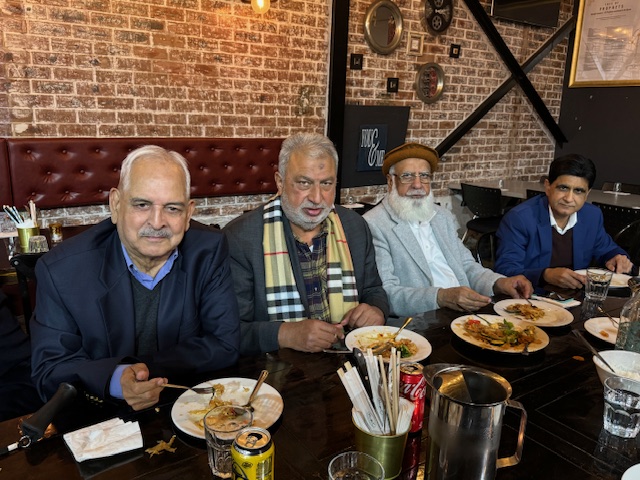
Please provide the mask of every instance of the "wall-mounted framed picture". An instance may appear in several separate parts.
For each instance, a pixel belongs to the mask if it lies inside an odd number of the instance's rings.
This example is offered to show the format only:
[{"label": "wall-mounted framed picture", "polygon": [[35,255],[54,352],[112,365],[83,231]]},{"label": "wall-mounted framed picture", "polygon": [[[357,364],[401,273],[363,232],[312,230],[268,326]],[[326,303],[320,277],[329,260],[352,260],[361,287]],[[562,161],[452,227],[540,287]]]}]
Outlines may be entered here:
[{"label": "wall-mounted framed picture", "polygon": [[422,55],[423,51],[424,37],[422,34],[414,33],[409,32],[408,36],[407,49],[407,54],[419,56]]},{"label": "wall-mounted framed picture", "polygon": [[640,86],[640,2],[636,0],[581,0],[579,9],[569,83],[569,87],[618,86]]}]

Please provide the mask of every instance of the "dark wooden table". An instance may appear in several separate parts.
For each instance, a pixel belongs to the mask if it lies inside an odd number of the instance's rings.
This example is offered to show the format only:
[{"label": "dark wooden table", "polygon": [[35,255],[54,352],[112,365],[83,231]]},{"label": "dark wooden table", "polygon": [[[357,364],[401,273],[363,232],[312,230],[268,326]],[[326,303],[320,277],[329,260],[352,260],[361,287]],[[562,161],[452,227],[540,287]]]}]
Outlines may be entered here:
[{"label": "dark wooden table", "polygon": [[[640,462],[636,440],[623,441],[602,432],[603,394],[589,351],[569,331],[574,328],[584,331],[580,306],[572,310],[576,319],[571,326],[547,329],[551,343],[543,351],[525,356],[482,351],[453,337],[448,324],[461,314],[446,309],[425,313],[412,321],[411,328],[423,334],[433,346],[433,353],[424,363],[458,363],[483,367],[504,376],[513,386],[513,398],[524,404],[528,417],[523,457],[519,465],[500,469],[496,478],[501,480],[550,479],[577,480],[618,479],[629,466]],[[263,367],[271,373],[266,381],[280,392],[284,400],[284,414],[271,429],[275,444],[275,471],[277,480],[326,479],[326,468],[331,458],[338,453],[354,448],[353,426],[350,417],[351,403],[335,371],[351,356],[334,354],[307,354],[285,350],[250,358],[242,358],[237,366],[217,372],[211,379],[236,376],[256,378]],[[61,437],[50,438],[23,450],[15,451],[0,458],[0,479],[96,478],[101,479],[212,479],[203,441],[184,436],[172,424],[170,418],[171,404],[177,393],[163,398],[160,407],[130,416],[139,420],[146,449],[177,434],[177,451],[152,457],[140,450],[105,459],[76,464]],[[95,406],[82,401],[55,421],[60,431],[66,431],[111,417],[117,413],[110,405]],[[428,440],[426,421],[422,434],[410,439],[402,479],[425,479],[425,459]],[[517,416],[507,413],[501,443],[501,456],[513,454],[517,429]],[[17,419],[0,423],[0,447],[18,440]],[[618,312],[627,298],[608,298],[604,306],[613,314]],[[596,348],[603,350],[613,347],[586,334]]]}]

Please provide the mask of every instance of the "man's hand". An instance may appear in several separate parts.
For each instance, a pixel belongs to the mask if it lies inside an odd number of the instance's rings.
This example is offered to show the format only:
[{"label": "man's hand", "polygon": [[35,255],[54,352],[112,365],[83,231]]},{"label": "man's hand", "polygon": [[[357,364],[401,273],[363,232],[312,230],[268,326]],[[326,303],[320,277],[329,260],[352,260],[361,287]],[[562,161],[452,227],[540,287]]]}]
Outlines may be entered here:
[{"label": "man's hand", "polygon": [[349,327],[356,328],[366,326],[373,326],[384,325],[385,322],[385,318],[382,312],[379,308],[363,303],[361,303],[347,312],[340,324],[344,326],[348,325]]},{"label": "man's hand", "polygon": [[634,265],[626,255],[619,254],[614,257],[605,263],[606,268],[616,273],[629,273]]},{"label": "man's hand", "polygon": [[517,276],[501,278],[496,281],[493,287],[494,292],[498,294],[504,294],[514,298],[530,298],[533,292],[533,287],[530,281],[524,275],[517,275]]},{"label": "man's hand", "polygon": [[141,410],[153,406],[158,402],[160,393],[164,384],[168,382],[166,378],[156,378],[149,380],[149,371],[146,365],[142,363],[138,363],[126,368],[123,372],[120,381],[124,398],[127,403],[135,410]]},{"label": "man's hand", "polygon": [[460,287],[446,288],[440,288],[437,293],[437,302],[440,307],[447,307],[459,311],[470,310],[475,311],[487,305],[491,301],[490,297],[484,296],[465,286]]},{"label": "man's hand", "polygon": [[339,324],[334,325],[317,319],[308,319],[297,322],[285,322],[280,326],[278,334],[278,340],[280,348],[290,348],[301,351],[308,352],[319,352],[330,347],[339,339],[344,338],[343,326]]},{"label": "man's hand", "polygon": [[543,271],[543,279],[546,283],[568,289],[581,289],[586,283],[586,276],[577,273],[571,269],[562,267],[558,267],[554,268],[548,268]]}]

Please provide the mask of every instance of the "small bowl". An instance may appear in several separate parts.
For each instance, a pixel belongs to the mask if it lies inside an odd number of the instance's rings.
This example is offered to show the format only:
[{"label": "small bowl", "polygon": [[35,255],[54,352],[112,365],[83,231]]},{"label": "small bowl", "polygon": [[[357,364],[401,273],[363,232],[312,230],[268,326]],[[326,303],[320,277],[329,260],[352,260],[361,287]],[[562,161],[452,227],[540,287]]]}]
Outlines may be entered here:
[{"label": "small bowl", "polygon": [[600,354],[619,375],[615,375],[595,356],[593,356],[593,361],[596,367],[597,373],[601,382],[604,383],[605,379],[611,376],[621,376],[635,380],[640,382],[640,353],[622,350],[608,350],[599,352]]}]

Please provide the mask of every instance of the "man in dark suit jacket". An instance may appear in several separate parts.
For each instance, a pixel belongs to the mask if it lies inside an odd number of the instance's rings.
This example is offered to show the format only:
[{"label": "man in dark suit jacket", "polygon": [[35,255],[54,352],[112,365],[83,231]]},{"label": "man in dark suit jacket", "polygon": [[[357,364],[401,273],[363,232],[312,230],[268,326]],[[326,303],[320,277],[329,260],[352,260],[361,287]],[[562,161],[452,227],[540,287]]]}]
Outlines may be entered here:
[{"label": "man in dark suit jacket", "polygon": [[495,271],[505,275],[523,274],[535,285],[549,284],[572,289],[581,288],[586,281],[586,277],[574,271],[584,269],[594,262],[618,273],[628,273],[633,266],[626,252],[618,246],[604,230],[602,213],[599,208],[586,202],[588,194],[595,180],[596,170],[592,161],[579,155],[567,155],[555,159],[550,166],[549,175],[545,183],[545,195],[536,196],[510,210],[501,221],[497,234],[499,241]]},{"label": "man in dark suit jacket", "polygon": [[[378,274],[371,234],[365,222],[358,214],[340,206],[334,206],[338,156],[330,139],[318,134],[298,134],[284,140],[280,154],[278,171],[275,176],[279,194],[267,204],[241,216],[225,227],[224,232],[229,240],[234,285],[240,309],[241,329],[241,354],[271,351],[284,347],[313,352],[328,348],[339,338],[344,338],[343,326],[383,325],[389,312],[388,301]],[[270,247],[268,237],[274,223],[278,223],[276,238],[277,248]],[[331,264],[332,249],[344,251],[344,256]],[[281,287],[287,274],[291,275],[286,295]],[[278,255],[283,263],[277,264],[271,259]],[[335,270],[341,271],[337,278],[331,277]]]},{"label": "man in dark suit jacket", "polygon": [[31,354],[29,340],[27,336],[23,331],[7,305],[7,297],[0,290],[0,421],[35,412],[43,405],[31,380]]},{"label": "man in dark suit jacket", "polygon": [[119,187],[111,190],[109,200],[112,221],[106,220],[80,235],[65,241],[40,259],[36,267],[37,283],[36,310],[32,321],[33,377],[43,399],[50,397],[61,382],[80,384],[95,396],[122,398],[134,409],[142,409],[157,403],[163,384],[171,377],[214,370],[234,363],[238,359],[239,327],[237,305],[233,291],[227,245],[222,233],[189,227],[195,203],[189,199],[190,183],[186,162],[179,154],[154,146],[146,146],[133,151],[123,162]]}]

